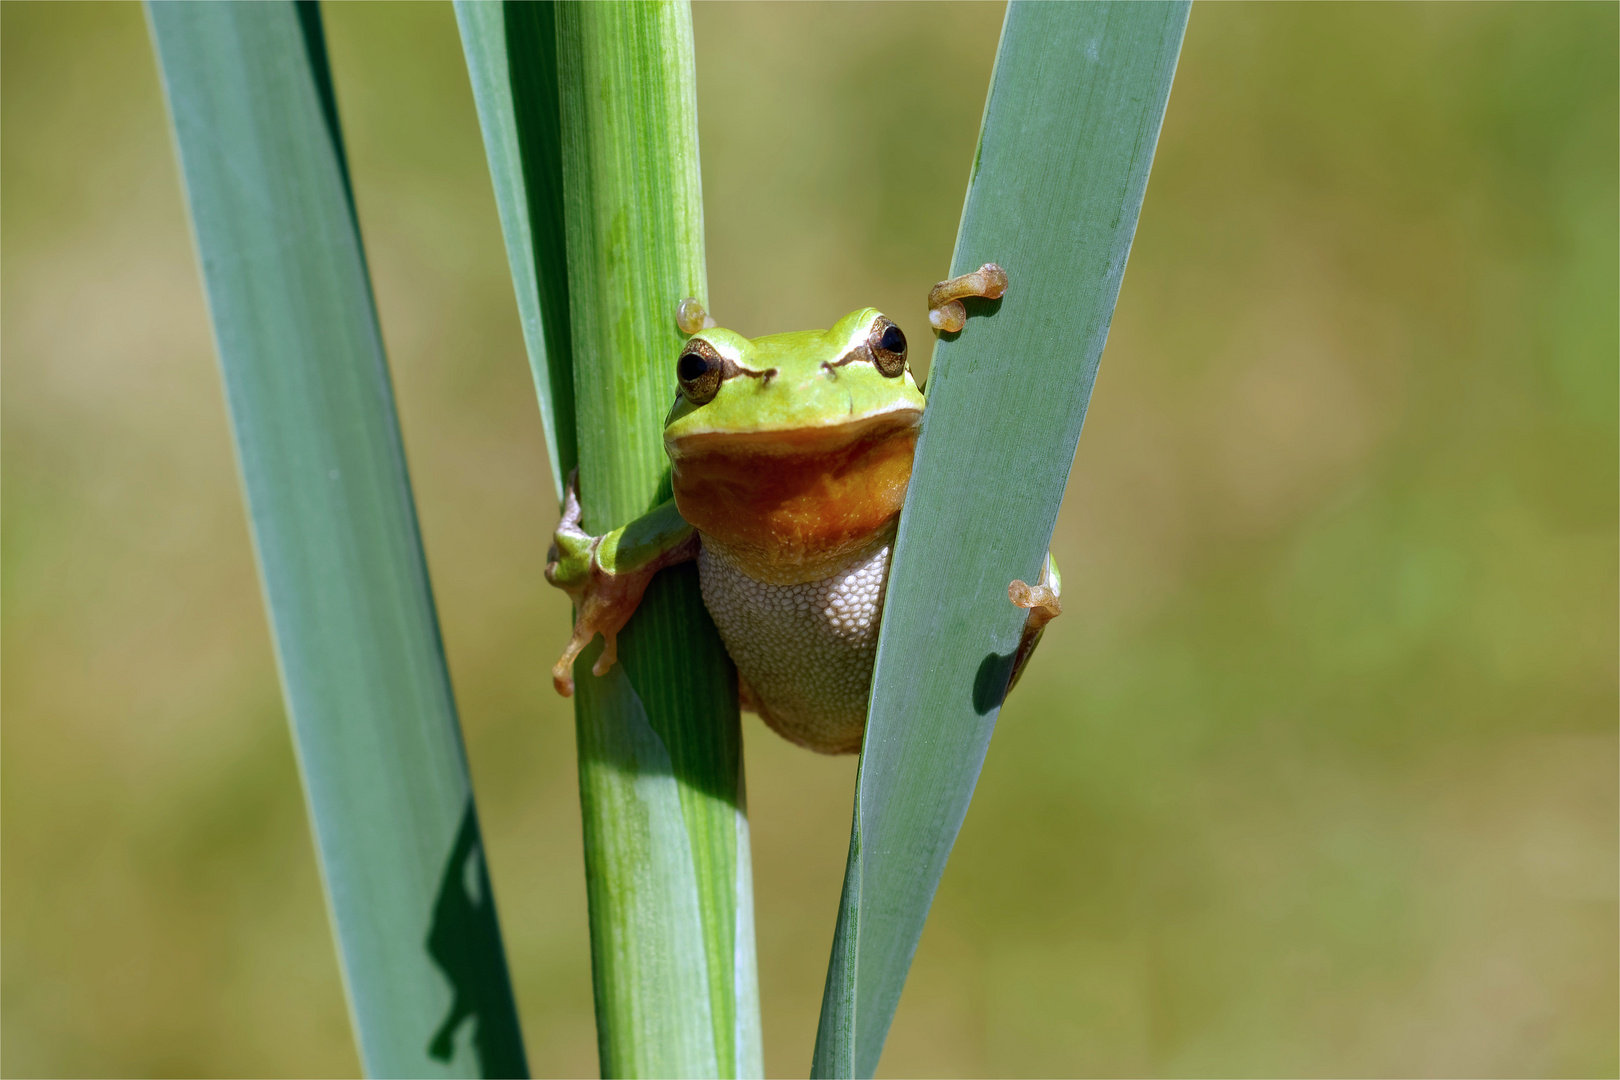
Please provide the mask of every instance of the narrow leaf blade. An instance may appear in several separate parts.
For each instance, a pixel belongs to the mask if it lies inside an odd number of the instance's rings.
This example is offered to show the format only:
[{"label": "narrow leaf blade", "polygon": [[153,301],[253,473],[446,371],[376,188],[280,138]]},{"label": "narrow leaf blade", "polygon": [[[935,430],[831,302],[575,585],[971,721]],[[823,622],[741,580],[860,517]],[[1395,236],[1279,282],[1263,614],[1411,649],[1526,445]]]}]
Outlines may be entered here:
[{"label": "narrow leaf blade", "polygon": [[1126,264],[1188,12],[1183,3],[1014,3],[1009,6],[951,271],[954,276],[994,260],[1007,270],[1011,283],[1004,301],[980,306],[962,333],[937,342],[926,413],[891,569],[858,784],[850,855],[813,1067],[816,1076],[870,1076],[875,1070],[922,928],[982,766],[1025,616],[1006,597],[1012,579],[1039,579]]},{"label": "narrow leaf blade", "polygon": [[148,8],[180,156],[278,661],[363,1064],[375,1076],[513,1076],[527,1071],[379,330],[349,185],[317,6],[271,2],[242,5],[153,4]]},{"label": "narrow leaf blade", "polygon": [[488,0],[457,0],[454,6],[487,154],[528,355],[541,412],[556,494],[561,502],[563,481],[577,463],[567,265],[564,237],[561,146],[554,16],[551,3],[499,3]]},{"label": "narrow leaf blade", "polygon": [[[671,365],[681,339],[673,318],[679,299],[706,294],[690,16],[686,3],[572,5],[458,2],[457,10],[520,302],[532,291],[545,334],[527,333],[542,404],[549,384],[564,472],[577,460],[586,527],[601,533],[637,517],[670,494],[660,431],[671,395]],[[576,723],[601,1072],[610,1076],[748,1076],[762,1073],[748,836],[735,675],[701,600],[694,566],[660,573],[618,641],[619,663],[600,678],[589,672],[601,646],[587,650],[576,666]],[[568,399],[554,388],[571,361]]]}]

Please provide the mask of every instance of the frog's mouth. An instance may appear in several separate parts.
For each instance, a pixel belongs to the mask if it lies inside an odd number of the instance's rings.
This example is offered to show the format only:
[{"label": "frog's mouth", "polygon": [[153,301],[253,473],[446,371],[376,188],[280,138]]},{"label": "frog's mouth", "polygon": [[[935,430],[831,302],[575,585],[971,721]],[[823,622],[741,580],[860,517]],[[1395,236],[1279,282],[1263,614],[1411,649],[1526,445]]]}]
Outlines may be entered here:
[{"label": "frog's mouth", "polygon": [[682,516],[702,534],[705,543],[727,555],[754,578],[787,585],[826,576],[884,539],[901,510],[913,460],[921,409],[902,408],[848,422],[789,431],[704,432],[668,442],[675,500]]}]

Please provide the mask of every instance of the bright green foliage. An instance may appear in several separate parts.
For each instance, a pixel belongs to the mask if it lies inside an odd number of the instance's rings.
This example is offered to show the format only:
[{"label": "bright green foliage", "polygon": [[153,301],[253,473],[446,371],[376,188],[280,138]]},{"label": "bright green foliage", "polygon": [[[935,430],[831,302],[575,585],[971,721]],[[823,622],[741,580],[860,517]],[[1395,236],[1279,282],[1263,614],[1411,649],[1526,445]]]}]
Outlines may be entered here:
[{"label": "bright green foliage", "polygon": [[149,11],[175,130],[286,698],[364,1065],[375,1076],[514,1076],[527,1072],[373,302],[348,179],[317,7],[275,2],[238,5],[153,4]]},{"label": "bright green foliage", "polygon": [[[533,364],[559,472],[577,459],[585,528],[600,534],[631,521],[670,496],[661,432],[673,390],[673,364],[683,338],[673,319],[681,298],[706,298],[690,16],[685,4],[461,4],[457,8]],[[694,566],[660,573],[619,641],[619,662],[602,678],[589,673],[601,644],[586,650],[576,667],[578,749],[601,1068],[605,1076],[743,1076],[761,1071],[748,844],[735,673],[702,604]]]},{"label": "bright green foliage", "polygon": [[931,902],[968,806],[998,713],[1025,615],[1006,599],[1010,580],[1036,580],[1050,540],[1128,255],[1187,17],[1186,5],[1015,3],[1008,10],[953,261],[953,276],[994,260],[1007,270],[1011,283],[1004,300],[971,306],[968,326],[936,345],[927,408],[892,565],[856,798],[850,853],[813,1066],[816,1076],[872,1076]]}]

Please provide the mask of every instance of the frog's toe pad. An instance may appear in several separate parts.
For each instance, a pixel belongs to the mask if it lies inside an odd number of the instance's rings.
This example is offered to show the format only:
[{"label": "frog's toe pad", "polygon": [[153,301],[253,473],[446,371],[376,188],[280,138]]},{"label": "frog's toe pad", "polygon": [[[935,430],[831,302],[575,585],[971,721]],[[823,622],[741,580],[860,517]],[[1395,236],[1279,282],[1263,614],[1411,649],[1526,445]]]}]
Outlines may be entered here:
[{"label": "frog's toe pad", "polygon": [[617,661],[616,640],[616,632],[609,630],[603,630],[604,648],[592,667],[592,674],[598,677],[605,675]]},{"label": "frog's toe pad", "polygon": [[966,316],[965,306],[958,300],[950,300],[943,303],[938,307],[929,310],[930,325],[936,330],[948,333],[958,332],[965,326]]},{"label": "frog's toe pad", "polygon": [[1030,611],[1030,620],[1042,625],[1061,614],[1062,607],[1059,595],[1055,590],[1044,584],[1030,585],[1020,580],[1013,580],[1008,587],[1009,600],[1016,606]]},{"label": "frog's toe pad", "polygon": [[552,669],[554,687],[562,697],[572,696],[576,687],[572,673],[574,662],[599,632],[604,637],[604,649],[591,667],[592,674],[600,678],[617,662],[617,632],[621,630],[633,612],[646,585],[646,580],[615,578],[600,574],[597,590],[582,599],[571,638],[566,648]]},{"label": "frog's toe pad", "polygon": [[937,283],[930,292],[928,300],[930,324],[938,331],[949,333],[960,331],[966,323],[966,310],[960,299],[967,297],[998,299],[1005,294],[1009,283],[1006,271],[995,263],[985,263],[978,270]]},{"label": "frog's toe pad", "polygon": [[552,668],[553,684],[558,694],[564,697],[571,697],[576,689],[572,671],[575,660],[595,635],[596,629],[586,625],[581,621],[576,623],[576,627],[567,647]]}]

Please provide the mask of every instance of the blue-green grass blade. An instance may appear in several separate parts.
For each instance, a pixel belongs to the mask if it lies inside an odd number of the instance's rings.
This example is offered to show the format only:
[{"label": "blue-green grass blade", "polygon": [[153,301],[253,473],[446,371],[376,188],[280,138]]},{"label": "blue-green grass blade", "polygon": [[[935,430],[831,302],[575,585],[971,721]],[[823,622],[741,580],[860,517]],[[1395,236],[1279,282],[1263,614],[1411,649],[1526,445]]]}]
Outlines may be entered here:
[{"label": "blue-green grass blade", "polygon": [[362,1061],[372,1076],[526,1076],[524,1054],[445,660],[347,171],[317,6],[276,1],[256,4],[153,3],[148,9],[179,153],[283,686]]},{"label": "blue-green grass blade", "polygon": [[554,12],[551,2],[496,2],[492,0],[456,0],[455,10],[487,154],[527,350],[540,407],[555,488],[560,504],[564,479],[577,463],[566,251],[564,237],[561,144]]},{"label": "blue-green grass blade", "polygon": [[[675,305],[686,296],[706,299],[690,12],[684,3],[570,4],[488,4],[459,0],[457,11],[539,390],[561,475],[577,460],[586,527],[600,533],[630,521],[670,495],[660,430],[673,393],[672,365],[682,339],[674,323]],[[588,649],[576,666],[576,721],[600,1061],[604,1076],[744,1076],[762,1073],[748,841],[735,675],[701,601],[693,566],[659,574],[618,642],[620,663],[600,679],[589,672],[601,645]],[[559,368],[572,374],[565,399]]]},{"label": "blue-green grass blade", "polygon": [[968,326],[936,343],[926,412],[891,569],[857,792],[850,853],[813,1065],[816,1076],[872,1076],[934,894],[969,804],[996,719],[1025,615],[1006,598],[1011,579],[1037,580],[1049,544],[1129,252],[1188,14],[1183,3],[1015,3],[1009,5],[950,273],[960,274],[992,260],[1007,269],[1011,285],[1002,302],[971,304]]}]

